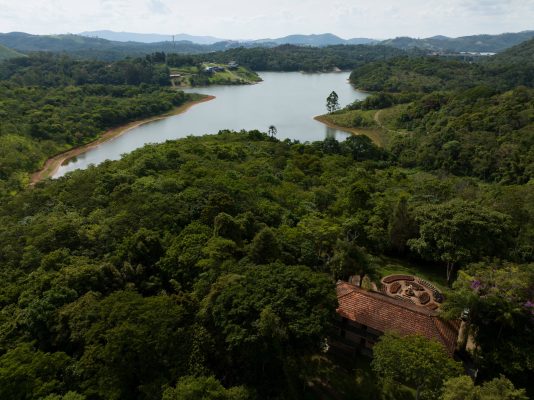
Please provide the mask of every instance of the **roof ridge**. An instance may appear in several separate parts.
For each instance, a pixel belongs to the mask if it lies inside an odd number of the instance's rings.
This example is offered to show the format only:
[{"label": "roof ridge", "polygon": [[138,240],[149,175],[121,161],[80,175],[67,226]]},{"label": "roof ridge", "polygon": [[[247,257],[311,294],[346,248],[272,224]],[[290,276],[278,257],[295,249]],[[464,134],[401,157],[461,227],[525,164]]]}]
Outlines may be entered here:
[{"label": "roof ridge", "polygon": [[391,304],[408,309],[412,311],[426,316],[432,317],[440,315],[435,311],[431,310],[423,306],[419,306],[415,304],[411,304],[405,301],[399,300],[377,291],[368,291],[347,282],[342,281],[337,283],[337,286],[343,285],[344,286],[349,286],[350,292],[345,293],[337,298],[343,297],[353,292],[357,292],[372,298]]},{"label": "roof ridge", "polygon": [[[434,317],[430,317],[436,330],[441,340],[446,347],[451,347],[451,351],[453,351],[455,347],[455,343],[450,343],[448,336],[438,324],[437,321],[441,322],[446,325],[453,325],[448,323],[450,322],[437,316]],[[449,326],[449,328],[454,328],[451,326]]]}]

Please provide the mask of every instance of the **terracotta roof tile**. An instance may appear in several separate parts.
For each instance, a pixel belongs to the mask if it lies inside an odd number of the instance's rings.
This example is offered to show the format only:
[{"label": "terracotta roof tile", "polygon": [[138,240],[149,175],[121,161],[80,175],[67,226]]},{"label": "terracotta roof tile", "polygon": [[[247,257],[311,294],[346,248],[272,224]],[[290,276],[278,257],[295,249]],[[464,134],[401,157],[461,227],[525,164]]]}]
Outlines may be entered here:
[{"label": "terracotta roof tile", "polygon": [[362,324],[381,332],[394,331],[402,335],[418,334],[441,342],[451,355],[455,350],[458,333],[458,323],[443,320],[438,317],[438,313],[432,310],[403,301],[397,300],[377,292],[368,292],[345,282],[338,282],[337,287],[337,294],[339,305],[337,310],[338,314],[348,319]]}]

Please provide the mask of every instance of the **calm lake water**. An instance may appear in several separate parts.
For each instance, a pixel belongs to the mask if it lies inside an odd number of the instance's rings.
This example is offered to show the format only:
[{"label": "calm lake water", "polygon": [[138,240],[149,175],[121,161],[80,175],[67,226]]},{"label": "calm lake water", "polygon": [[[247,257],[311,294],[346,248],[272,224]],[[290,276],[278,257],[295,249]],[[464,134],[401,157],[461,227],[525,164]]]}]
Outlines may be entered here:
[{"label": "calm lake water", "polygon": [[344,106],[358,99],[364,99],[368,95],[353,88],[348,82],[349,73],[326,73],[322,74],[284,73],[265,72],[259,74],[264,81],[256,85],[234,86],[214,86],[192,89],[187,91],[217,96],[214,100],[196,105],[184,113],[142,125],[81,155],[67,164],[60,167],[54,177],[59,177],[70,171],[87,168],[91,164],[98,164],[108,159],[113,160],[119,159],[121,155],[132,151],[148,143],[158,143],[191,135],[214,134],[223,129],[239,130],[243,129],[248,130],[256,129],[267,132],[269,126],[274,125],[277,129],[279,139],[295,139],[303,142],[321,140],[328,136],[343,140],[347,133],[330,128],[312,118],[326,112],[326,98],[334,89],[338,95],[340,105]]}]

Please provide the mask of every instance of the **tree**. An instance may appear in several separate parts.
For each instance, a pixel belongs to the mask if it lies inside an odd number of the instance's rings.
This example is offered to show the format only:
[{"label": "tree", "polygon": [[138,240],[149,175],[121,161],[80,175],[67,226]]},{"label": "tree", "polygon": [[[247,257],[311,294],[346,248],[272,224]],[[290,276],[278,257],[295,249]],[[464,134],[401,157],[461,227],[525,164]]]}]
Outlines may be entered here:
[{"label": "tree", "polygon": [[253,261],[257,264],[267,264],[276,260],[280,254],[280,248],[276,236],[270,228],[264,228],[255,236],[251,244],[250,251],[250,256]]},{"label": "tree", "polygon": [[274,125],[270,125],[268,129],[269,136],[272,138],[276,137],[277,133],[278,132],[276,127]]},{"label": "tree", "polygon": [[447,353],[444,347],[438,342],[417,335],[401,337],[392,333],[386,333],[373,348],[373,356],[372,367],[379,377],[387,381],[394,381],[412,387],[416,389],[416,400],[421,398],[436,399],[439,395],[444,380],[460,375],[462,371],[461,363],[454,361]]},{"label": "tree", "polygon": [[31,344],[27,343],[22,343],[0,356],[0,398],[17,400],[34,399],[41,398],[55,392],[62,392],[65,388],[65,377],[66,371],[72,361],[68,355],[62,352],[50,353],[46,353],[33,349]]},{"label": "tree", "polygon": [[443,306],[444,316],[456,319],[465,310],[469,310],[467,322],[471,327],[471,332],[477,345],[475,361],[488,376],[505,373],[517,384],[527,386],[530,382],[526,377],[534,372],[534,343],[531,338],[534,333],[534,305],[532,301],[532,288],[534,288],[534,264],[520,265],[505,263],[501,265],[495,263],[489,264],[480,263],[471,265],[461,272]]},{"label": "tree", "polygon": [[372,264],[364,250],[357,245],[354,241],[343,241],[339,240],[336,245],[333,256],[329,263],[334,279],[342,279],[346,280],[351,274],[357,274],[360,278],[360,287],[361,287],[364,277],[374,272],[373,264]]},{"label": "tree", "polygon": [[[117,291],[102,300],[91,299],[88,293],[77,302],[82,303],[78,309],[75,302],[63,311],[64,329],[71,333],[71,344],[82,348],[83,352],[76,366],[77,373],[83,378],[93,397],[108,398],[131,398],[160,399],[162,385],[175,381],[178,377],[189,373],[187,360],[192,356],[192,338],[195,327],[191,320],[186,307],[170,296],[154,296],[145,298],[133,291]],[[87,302],[81,302],[87,297]]]},{"label": "tree", "polygon": [[373,160],[377,160],[383,158],[386,153],[372,142],[372,141],[368,136],[362,135],[349,135],[345,140],[342,145],[343,148],[349,153],[350,153],[355,161]]},{"label": "tree", "polygon": [[326,106],[328,113],[332,113],[335,111],[339,109],[339,103],[338,98],[339,100],[337,93],[334,91],[332,91],[326,100]]},{"label": "tree", "polygon": [[447,280],[450,285],[457,264],[472,262],[481,257],[505,255],[511,236],[510,216],[486,208],[479,205],[457,199],[445,203],[434,205],[425,205],[415,209],[415,219],[419,226],[419,233],[417,238],[408,240],[409,247],[425,258],[432,260],[439,260],[446,263]]},{"label": "tree", "polygon": [[236,380],[260,387],[267,393],[272,393],[276,384],[283,386],[291,382],[296,377],[288,378],[285,367],[292,357],[313,352],[320,351],[320,343],[327,333],[335,313],[336,301],[332,283],[325,274],[317,273],[306,267],[276,264],[248,267],[241,275],[231,274],[222,276],[211,286],[211,290],[204,299],[200,313],[208,325],[213,327],[214,335],[219,344],[219,350],[223,351],[227,360],[223,371],[229,381]]},{"label": "tree", "polygon": [[471,378],[467,376],[462,376],[448,379],[444,384],[441,400],[528,400],[524,389],[516,389],[511,381],[501,375],[500,377],[484,383],[480,386],[475,386]]},{"label": "tree", "polygon": [[167,388],[163,394],[162,400],[245,400],[250,398],[248,391],[243,387],[233,387],[226,389],[222,385],[215,377],[203,377],[186,376],[179,379],[175,388]]},{"label": "tree", "polygon": [[414,237],[417,233],[415,223],[409,211],[407,195],[401,195],[393,211],[388,227],[389,239],[392,247],[398,252],[402,254],[405,252],[407,243],[409,239]]}]

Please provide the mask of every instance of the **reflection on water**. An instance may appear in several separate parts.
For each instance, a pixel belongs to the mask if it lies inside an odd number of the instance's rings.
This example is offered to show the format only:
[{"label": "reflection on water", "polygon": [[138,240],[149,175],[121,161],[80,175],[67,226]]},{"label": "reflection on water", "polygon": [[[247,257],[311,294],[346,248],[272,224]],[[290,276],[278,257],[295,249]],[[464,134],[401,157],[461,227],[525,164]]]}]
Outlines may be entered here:
[{"label": "reflection on water", "polygon": [[223,129],[239,130],[243,129],[248,130],[256,129],[267,132],[269,126],[274,125],[277,129],[277,138],[282,139],[291,138],[302,142],[322,140],[326,137],[332,137],[342,141],[347,134],[314,120],[313,117],[326,112],[326,98],[334,90],[338,94],[340,106],[344,106],[358,99],[363,99],[368,95],[353,88],[348,82],[348,73],[304,74],[296,72],[290,73],[269,73],[260,73],[263,82],[255,85],[237,86],[216,86],[192,89],[188,91],[216,96],[215,100],[196,105],[185,113],[149,123],[136,128],[121,136],[104,143],[60,167],[54,177],[59,177],[72,170],[85,168],[91,164],[98,164],[107,159],[114,160],[148,143],[158,143],[191,135],[213,134]]},{"label": "reflection on water", "polygon": [[[334,128],[330,127],[325,125],[326,134],[325,137],[328,138],[333,138],[335,139],[337,134],[339,131]],[[341,134],[344,135],[344,133]]]}]

